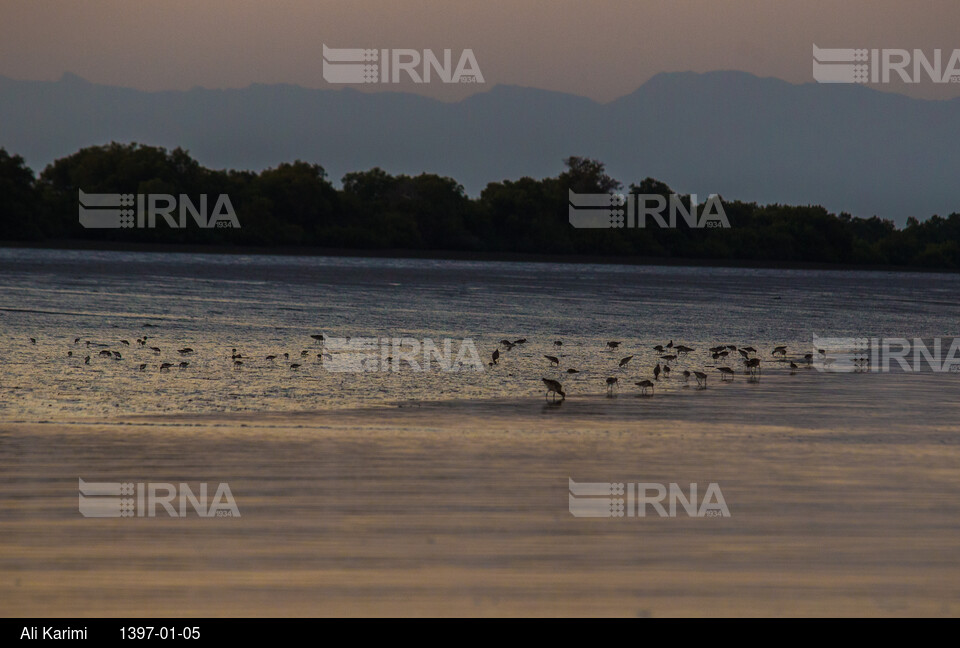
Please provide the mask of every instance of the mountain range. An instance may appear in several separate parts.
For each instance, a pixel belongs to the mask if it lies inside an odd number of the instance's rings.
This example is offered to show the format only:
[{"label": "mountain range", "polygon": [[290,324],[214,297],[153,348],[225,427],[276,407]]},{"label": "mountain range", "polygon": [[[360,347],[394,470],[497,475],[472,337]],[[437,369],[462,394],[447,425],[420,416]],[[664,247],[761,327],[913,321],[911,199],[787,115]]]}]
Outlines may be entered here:
[{"label": "mountain range", "polygon": [[240,89],[202,89],[152,92],[95,84],[68,73],[55,82],[16,80],[0,76],[0,147],[23,156],[35,170],[82,147],[116,141],[185,148],[206,167],[258,170],[297,159],[321,164],[336,183],[347,172],[378,166],[391,173],[436,173],[458,179],[470,195],[477,195],[489,181],[557,175],[567,155],[594,157],[606,163],[608,172],[626,185],[651,176],[682,192],[765,203],[820,204],[832,211],[904,221],[960,211],[960,100],[921,100],[856,85],[795,84],[741,72],[721,71],[705,73],[666,73],[655,76],[630,94],[604,104],[572,94],[498,84],[454,103],[401,92],[360,92],[352,88],[310,89],[292,85],[253,85]]}]

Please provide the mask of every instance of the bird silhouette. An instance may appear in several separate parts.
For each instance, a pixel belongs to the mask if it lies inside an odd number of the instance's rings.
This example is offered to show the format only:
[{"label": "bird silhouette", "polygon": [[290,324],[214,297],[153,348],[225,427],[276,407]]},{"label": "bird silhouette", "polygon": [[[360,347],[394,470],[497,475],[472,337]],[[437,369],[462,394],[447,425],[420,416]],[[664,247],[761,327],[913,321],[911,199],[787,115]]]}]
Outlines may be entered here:
[{"label": "bird silhouette", "polygon": [[641,390],[641,395],[645,395],[648,389],[653,393],[654,387],[654,383],[651,381],[646,379],[635,383]]},{"label": "bird silhouette", "polygon": [[542,378],[542,380],[547,389],[545,396],[549,396],[553,392],[555,401],[557,395],[560,395],[561,401],[565,399],[565,393],[563,390],[561,383],[555,380],[547,378]]},{"label": "bird silhouette", "polygon": [[614,388],[618,385],[619,379],[615,377],[608,377],[606,380],[607,392],[608,396],[612,396]]}]

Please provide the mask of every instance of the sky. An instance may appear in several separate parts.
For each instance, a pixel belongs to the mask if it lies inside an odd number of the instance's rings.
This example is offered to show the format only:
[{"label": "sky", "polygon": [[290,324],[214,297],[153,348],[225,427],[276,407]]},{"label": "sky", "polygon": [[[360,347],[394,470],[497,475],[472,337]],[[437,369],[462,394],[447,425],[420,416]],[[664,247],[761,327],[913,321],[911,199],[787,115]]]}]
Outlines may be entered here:
[{"label": "sky", "polygon": [[[960,3],[955,0],[803,0],[487,0],[471,2],[460,0],[259,0],[0,0],[0,75],[18,79],[55,80],[68,71],[94,82],[150,90],[244,87],[253,83],[290,83],[312,88],[331,87],[322,77],[322,46],[342,47],[434,49],[473,50],[486,85],[410,84],[389,87],[452,100],[499,83],[567,92],[606,102],[631,92],[658,72],[740,70],[797,83],[812,82],[812,47],[941,49],[948,53],[960,46]],[[960,97],[960,83],[938,84],[927,81],[915,84],[893,83],[876,88],[931,99]]]}]

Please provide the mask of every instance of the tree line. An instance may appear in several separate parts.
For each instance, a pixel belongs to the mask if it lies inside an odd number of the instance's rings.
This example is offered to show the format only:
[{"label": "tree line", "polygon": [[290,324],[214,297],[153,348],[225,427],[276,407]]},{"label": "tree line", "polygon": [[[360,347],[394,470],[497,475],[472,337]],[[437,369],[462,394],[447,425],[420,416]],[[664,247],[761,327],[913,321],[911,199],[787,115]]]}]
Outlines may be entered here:
[{"label": "tree line", "polygon": [[[253,246],[302,246],[356,250],[448,251],[767,262],[798,262],[915,267],[960,270],[960,213],[932,217],[922,222],[912,216],[901,229],[888,220],[831,213],[819,206],[760,205],[752,202],[722,201],[730,229],[695,229],[680,219],[676,228],[575,229],[568,223],[568,189],[580,193],[604,193],[623,190],[623,184],[608,175],[602,162],[582,157],[568,157],[559,176],[540,179],[524,178],[489,183],[475,199],[454,179],[433,174],[392,175],[379,168],[347,173],[336,189],[322,166],[298,160],[259,172],[206,169],[180,147],[173,150],[136,144],[112,144],[85,148],[50,164],[37,176],[21,158],[0,148],[0,242],[90,241]],[[184,194],[196,200],[201,195],[228,194],[242,227],[237,229],[170,228],[161,223],[154,229],[85,229],[78,223],[78,189],[87,193]],[[667,184],[648,178],[629,185],[628,192],[668,196],[674,193]]]}]

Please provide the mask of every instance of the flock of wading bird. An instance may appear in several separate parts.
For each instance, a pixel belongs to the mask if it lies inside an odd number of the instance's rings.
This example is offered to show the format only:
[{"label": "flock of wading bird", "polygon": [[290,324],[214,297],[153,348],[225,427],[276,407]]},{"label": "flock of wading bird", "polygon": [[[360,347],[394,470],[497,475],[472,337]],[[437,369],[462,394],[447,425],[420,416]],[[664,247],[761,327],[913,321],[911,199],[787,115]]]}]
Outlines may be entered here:
[{"label": "flock of wading bird", "polygon": [[[696,349],[670,341],[665,345],[656,345],[652,347],[659,359],[652,370],[653,380],[645,379],[634,382],[641,396],[652,396],[657,382],[669,379],[674,370],[671,366]],[[739,347],[731,343],[709,348],[712,359],[720,362],[739,361],[749,381],[758,381],[761,374],[761,358],[757,356],[758,350],[751,346]],[[545,398],[562,401],[567,396],[560,381],[543,376],[542,381],[546,388]],[[526,337],[512,341],[503,339],[491,355],[490,367],[498,366],[501,356],[501,348],[506,353],[527,342]],[[707,389],[708,374],[699,370],[681,369],[682,382],[687,383],[694,378],[699,389]],[[124,359],[120,351],[108,349],[113,345],[86,340],[85,348],[101,347],[98,356],[119,361]],[[553,345],[558,355],[544,355],[550,366],[559,368],[563,357],[563,340],[555,340]],[[719,372],[721,381],[734,380],[736,369],[725,364],[714,368]],[[610,376],[605,379],[607,396],[613,396],[620,384],[620,376]],[[178,363],[162,362],[156,366],[161,373],[176,366],[182,371],[191,365],[186,359]],[[148,335],[135,340],[136,345],[159,356],[162,352],[161,348],[148,345]],[[234,369],[242,369],[246,357],[233,348],[230,353]],[[775,346],[771,353],[772,359],[787,362],[787,346]],[[628,355],[617,360],[617,369],[622,372],[636,356]],[[605,351],[612,353],[617,351],[622,343],[618,341],[607,341]],[[190,356],[196,352],[188,346],[175,350],[182,357]],[[321,333],[309,336],[320,345],[325,339]],[[813,354],[809,352],[802,357],[808,366],[812,364]],[[791,360],[789,366],[792,374],[801,367]],[[565,370],[570,375],[581,373],[577,368],[570,367]],[[291,370],[300,369],[301,363],[295,362],[288,364]],[[272,362],[278,359],[279,355],[268,355],[263,359]],[[299,353],[299,358],[306,358],[311,352],[305,349]],[[119,341],[119,346],[130,347],[131,343],[124,339]],[[139,363],[139,371],[147,370],[148,363]],[[286,352],[281,355],[288,363],[292,355]],[[83,364],[90,364],[91,356],[86,354]],[[330,355],[317,353],[318,360]],[[74,345],[79,345],[81,338],[74,339]],[[30,338],[31,344],[37,345],[36,338]],[[67,353],[68,357],[75,357],[72,350]]]},{"label": "flock of wading bird", "polygon": [[[85,349],[98,348],[102,349],[97,353],[98,357],[120,361],[124,359],[122,352],[117,350],[110,350],[111,346],[131,348],[130,340],[122,339],[115,345],[88,340],[84,344]],[[151,352],[159,357],[163,352],[162,348],[150,344],[148,336],[136,338],[135,343],[140,349]],[[161,372],[166,372],[175,366],[181,370],[187,369],[191,363],[186,360],[182,360],[178,362],[160,362],[156,368]],[[234,369],[238,370],[242,368],[247,357],[238,352],[236,348],[231,349],[231,358]],[[175,350],[177,354],[183,358],[192,356],[195,352],[194,348],[184,347]],[[309,336],[318,343],[323,342],[324,336],[319,334]],[[142,361],[137,369],[142,372],[146,370],[150,364]],[[289,363],[290,370],[300,369],[301,364],[297,362]],[[278,359],[279,355],[266,355],[265,360],[273,362]],[[306,358],[311,352],[305,349],[299,353],[299,358]],[[89,365],[92,356],[88,354],[84,357],[84,364]],[[289,361],[291,357],[290,353],[286,352],[282,354],[285,361]],[[73,345],[79,346],[81,341],[79,337],[74,339]],[[329,357],[329,354],[318,353],[316,358]],[[67,357],[75,357],[73,350],[68,350]],[[34,338],[30,338],[31,344],[36,345],[38,341]]]},{"label": "flock of wading bird", "polygon": [[[656,345],[652,347],[659,357],[652,371],[653,380],[645,379],[634,382],[641,396],[652,396],[657,382],[669,379],[674,370],[671,366],[696,349],[680,344],[676,344],[671,340],[665,345]],[[740,361],[749,381],[758,381],[761,373],[761,358],[757,356],[758,350],[751,346],[738,347],[732,344],[724,344],[709,349],[713,359],[724,363],[731,359]],[[545,398],[565,400],[566,394],[560,381],[543,376],[542,381],[546,389]],[[699,370],[681,369],[681,376],[684,383],[688,383],[693,377],[699,389],[707,389],[708,374]],[[513,341],[501,340],[498,347],[492,352],[490,366],[499,365],[502,349],[507,352],[519,345],[526,343],[526,338]],[[553,343],[558,355],[543,355],[552,367],[561,367],[563,340],[557,340]],[[610,376],[605,379],[607,396],[613,396],[620,384],[620,376]],[[733,380],[737,371],[732,367],[724,365],[715,368],[720,374],[720,381]],[[777,346],[772,350],[771,357],[786,362],[787,346]],[[617,369],[622,372],[636,356],[628,355],[617,360]],[[618,341],[607,341],[605,351],[612,353],[617,351],[622,343]],[[809,352],[802,357],[808,365],[812,364],[813,354]],[[801,367],[791,360],[789,364],[792,374]],[[581,373],[577,368],[569,367],[565,372],[570,375]]]}]

